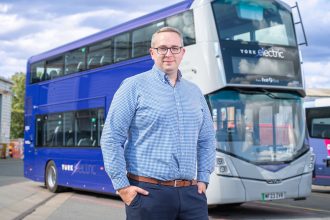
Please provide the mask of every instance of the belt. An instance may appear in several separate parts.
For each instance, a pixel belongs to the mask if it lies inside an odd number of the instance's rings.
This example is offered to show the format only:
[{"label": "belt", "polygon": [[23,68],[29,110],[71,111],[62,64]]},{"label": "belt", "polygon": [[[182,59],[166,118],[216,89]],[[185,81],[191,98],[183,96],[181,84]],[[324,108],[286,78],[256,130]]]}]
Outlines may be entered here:
[{"label": "belt", "polygon": [[195,185],[197,185],[197,180],[179,180],[163,181],[156,179],[147,177],[139,176],[129,173],[127,175],[129,179],[135,180],[140,182],[144,182],[153,184],[157,184],[166,186],[179,187],[185,187]]}]

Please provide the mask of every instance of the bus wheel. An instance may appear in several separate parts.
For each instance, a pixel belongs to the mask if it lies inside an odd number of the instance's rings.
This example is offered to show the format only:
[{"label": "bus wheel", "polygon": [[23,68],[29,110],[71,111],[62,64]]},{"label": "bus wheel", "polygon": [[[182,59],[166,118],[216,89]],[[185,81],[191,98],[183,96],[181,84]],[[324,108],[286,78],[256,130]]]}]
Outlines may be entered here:
[{"label": "bus wheel", "polygon": [[54,161],[50,161],[47,165],[46,170],[45,183],[48,190],[54,193],[56,193],[60,192],[62,188],[59,186],[58,185],[58,174]]}]

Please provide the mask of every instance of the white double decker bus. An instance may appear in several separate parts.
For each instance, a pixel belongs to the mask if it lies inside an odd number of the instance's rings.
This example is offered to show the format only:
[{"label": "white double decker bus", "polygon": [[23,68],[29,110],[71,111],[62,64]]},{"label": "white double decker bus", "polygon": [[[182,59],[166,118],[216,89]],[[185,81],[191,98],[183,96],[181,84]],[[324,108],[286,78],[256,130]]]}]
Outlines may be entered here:
[{"label": "white double decker bus", "polygon": [[207,1],[194,1],[191,6],[194,16],[196,44],[188,47],[186,56],[181,66],[185,77],[198,85],[204,93],[209,105],[212,114],[217,143],[216,169],[211,178],[207,194],[209,204],[239,204],[249,201],[283,199],[287,198],[302,199],[310,195],[314,158],[305,139],[305,133],[306,127],[303,106],[303,99],[305,93],[296,33],[291,8],[282,1],[274,0],[221,0]]}]

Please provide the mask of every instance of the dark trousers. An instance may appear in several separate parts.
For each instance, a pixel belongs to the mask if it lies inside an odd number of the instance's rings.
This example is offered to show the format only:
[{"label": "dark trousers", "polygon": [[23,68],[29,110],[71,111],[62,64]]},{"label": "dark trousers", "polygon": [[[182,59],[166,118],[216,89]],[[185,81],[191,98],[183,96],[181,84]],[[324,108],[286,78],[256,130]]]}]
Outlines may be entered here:
[{"label": "dark trousers", "polygon": [[175,187],[158,185],[130,180],[131,185],[135,185],[148,191],[149,195],[146,196],[139,194],[135,197],[129,206],[126,205],[126,212],[127,220],[208,220],[208,210],[206,197],[204,193],[200,194],[198,192],[197,185],[185,187]]}]

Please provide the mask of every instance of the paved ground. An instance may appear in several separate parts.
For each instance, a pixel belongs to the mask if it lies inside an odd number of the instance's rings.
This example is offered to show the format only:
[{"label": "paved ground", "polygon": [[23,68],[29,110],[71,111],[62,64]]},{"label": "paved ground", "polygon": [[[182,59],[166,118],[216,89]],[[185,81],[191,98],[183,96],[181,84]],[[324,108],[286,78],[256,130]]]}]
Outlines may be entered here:
[{"label": "paved ground", "polygon": [[[18,220],[22,219],[27,220],[57,220],[61,219],[70,220],[102,220],[104,219],[117,220],[125,219],[125,208],[123,202],[117,197],[106,195],[77,191],[68,191],[57,194],[53,194],[46,189],[42,183],[38,183],[28,180],[23,177],[22,164],[22,160],[0,160],[0,220]],[[284,200],[271,202],[249,202],[237,207],[226,206],[220,206],[209,210],[209,218],[212,220],[229,219],[258,219],[262,220],[275,219],[299,219],[303,220],[318,219],[330,219],[330,187],[317,187],[313,186],[313,191],[312,195],[303,201]]]},{"label": "paved ground", "polygon": [[0,159],[0,186],[6,185],[8,184],[15,183],[19,182],[26,181],[23,174],[23,161],[19,159],[13,159],[10,158],[6,159]]},{"label": "paved ground", "polygon": [[9,158],[7,159],[0,159],[0,220],[18,220],[22,219],[27,220],[42,220],[46,219],[51,220],[57,220],[61,219],[70,220],[70,219],[74,220],[79,219],[79,220],[114,219],[125,219],[124,205],[122,201],[118,198],[100,194],[76,191],[69,191],[57,194],[50,193],[44,186],[43,183],[31,181],[23,177],[23,161]]},{"label": "paved ground", "polygon": [[2,220],[21,219],[20,215],[21,216],[25,216],[28,212],[29,213],[33,212],[35,207],[36,207],[52,198],[55,195],[45,190],[40,190],[40,184],[28,181],[14,184],[10,184],[5,186],[0,186],[0,211]]}]

